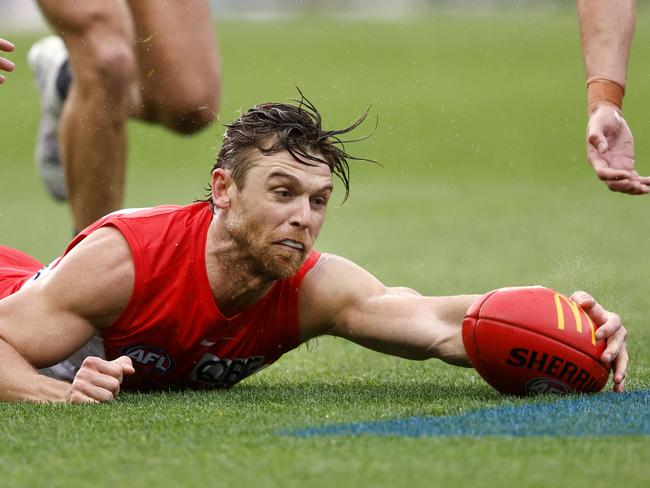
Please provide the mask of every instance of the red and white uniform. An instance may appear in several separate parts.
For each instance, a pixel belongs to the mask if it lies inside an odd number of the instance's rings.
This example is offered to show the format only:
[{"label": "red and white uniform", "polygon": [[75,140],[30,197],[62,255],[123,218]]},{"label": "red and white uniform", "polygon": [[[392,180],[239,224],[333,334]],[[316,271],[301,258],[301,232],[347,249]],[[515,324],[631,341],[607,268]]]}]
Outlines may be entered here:
[{"label": "red and white uniform", "polygon": [[[202,202],[184,206],[165,206],[116,212],[101,219],[80,233],[67,248],[66,254],[92,232],[102,227],[113,226],[122,233],[131,249],[135,271],[134,289],[128,305],[116,322],[101,333],[105,359],[112,360],[123,354],[132,358],[137,373],[124,379],[123,388],[138,389],[228,387],[274,361],[299,344],[299,290],[304,276],[318,262],[319,252],[312,252],[294,277],[276,282],[269,292],[251,308],[231,317],[224,317],[215,302],[208,279],[205,260],[206,236],[213,215],[208,204]],[[90,343],[86,348],[92,355],[93,348]],[[0,275],[0,293],[4,281]],[[19,274],[21,283],[26,280]]]}]

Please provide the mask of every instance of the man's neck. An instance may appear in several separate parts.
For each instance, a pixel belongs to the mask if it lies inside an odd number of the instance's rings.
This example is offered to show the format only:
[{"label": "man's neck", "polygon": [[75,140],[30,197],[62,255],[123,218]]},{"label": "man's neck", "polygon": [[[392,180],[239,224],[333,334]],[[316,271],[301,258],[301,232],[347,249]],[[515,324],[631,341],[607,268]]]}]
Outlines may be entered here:
[{"label": "man's neck", "polygon": [[206,267],[209,281],[213,296],[221,312],[226,316],[232,316],[252,306],[262,298],[271,288],[275,282],[267,277],[255,272],[251,259],[232,238],[219,220],[219,216],[217,213],[213,218],[208,230],[206,238]]}]

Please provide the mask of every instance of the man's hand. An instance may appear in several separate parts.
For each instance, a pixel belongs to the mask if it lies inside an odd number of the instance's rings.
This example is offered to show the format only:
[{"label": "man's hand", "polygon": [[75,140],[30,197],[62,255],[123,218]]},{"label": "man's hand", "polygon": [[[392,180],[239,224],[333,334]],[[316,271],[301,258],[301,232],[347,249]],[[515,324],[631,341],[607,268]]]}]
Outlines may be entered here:
[{"label": "man's hand", "polygon": [[635,156],[633,136],[627,123],[615,106],[608,104],[601,104],[590,115],[587,130],[587,154],[588,160],[599,178],[607,185],[610,190],[636,195],[650,193],[650,177],[641,177],[635,170]]},{"label": "man's hand", "polygon": [[[0,70],[8,71],[8,72],[12,71],[15,67],[14,63],[5,58],[0,55]],[[0,51],[11,52],[14,50],[14,45],[8,41],[4,39],[0,38]],[[0,75],[0,85],[6,80],[4,76]]]},{"label": "man's hand", "polygon": [[123,377],[134,374],[135,370],[130,357],[122,356],[112,361],[107,361],[97,357],[90,356],[85,359],[82,364],[73,381],[67,401],[70,403],[89,403],[108,402],[113,400],[118,396]]},{"label": "man's hand", "polygon": [[605,339],[607,346],[601,357],[601,362],[608,367],[612,367],[614,374],[613,378],[614,384],[613,390],[618,393],[623,392],[629,358],[626,348],[626,342],[627,332],[626,328],[622,325],[620,317],[616,314],[606,310],[587,293],[583,291],[577,291],[570,298],[580,305],[594,322],[596,327],[596,339]]}]

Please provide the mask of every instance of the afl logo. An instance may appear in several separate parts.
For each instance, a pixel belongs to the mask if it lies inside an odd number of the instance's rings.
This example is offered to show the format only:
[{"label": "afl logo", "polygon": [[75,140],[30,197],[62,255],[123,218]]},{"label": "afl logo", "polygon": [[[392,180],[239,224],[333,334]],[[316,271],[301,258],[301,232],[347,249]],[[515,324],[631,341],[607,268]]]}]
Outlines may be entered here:
[{"label": "afl logo", "polygon": [[161,349],[148,345],[135,345],[125,347],[121,350],[121,354],[129,357],[136,363],[143,366],[147,369],[155,370],[161,373],[165,373],[174,367],[174,360],[168,353]]},{"label": "afl logo", "polygon": [[570,387],[563,382],[550,378],[536,378],[528,381],[525,386],[526,392],[530,394],[566,394],[572,391]]}]

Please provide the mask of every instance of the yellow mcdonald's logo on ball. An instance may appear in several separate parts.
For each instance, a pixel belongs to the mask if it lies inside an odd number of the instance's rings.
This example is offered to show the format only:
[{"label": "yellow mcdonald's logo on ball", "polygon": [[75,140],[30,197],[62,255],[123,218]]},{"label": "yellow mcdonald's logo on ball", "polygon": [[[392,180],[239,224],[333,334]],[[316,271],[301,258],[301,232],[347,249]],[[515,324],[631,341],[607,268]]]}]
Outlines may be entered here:
[{"label": "yellow mcdonald's logo on ball", "polygon": [[[581,310],[578,304],[559,293],[555,293],[554,298],[557,314],[557,326],[559,330],[564,330],[565,324],[564,310],[562,306],[562,300],[566,303],[574,316],[577,332],[582,334],[582,316],[580,312]],[[585,313],[584,315],[589,325],[591,333],[591,340],[592,344],[596,345],[595,330],[593,322],[589,316]]]}]

